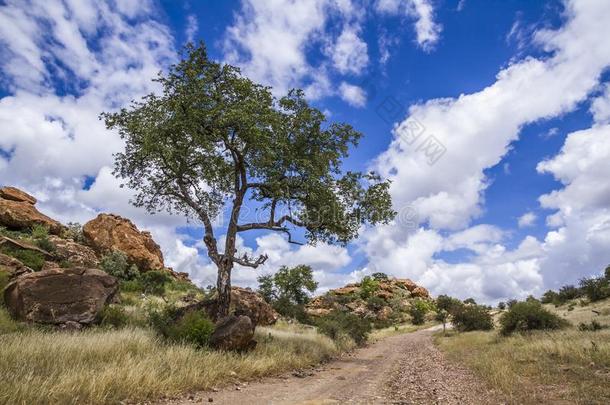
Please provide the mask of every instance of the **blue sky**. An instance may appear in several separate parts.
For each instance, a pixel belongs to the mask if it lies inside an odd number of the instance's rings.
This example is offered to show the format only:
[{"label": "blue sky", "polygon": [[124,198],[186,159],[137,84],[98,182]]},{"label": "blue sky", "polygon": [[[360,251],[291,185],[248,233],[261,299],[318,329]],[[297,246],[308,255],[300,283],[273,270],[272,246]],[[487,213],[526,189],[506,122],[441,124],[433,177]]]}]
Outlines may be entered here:
[{"label": "blue sky", "polygon": [[[212,58],[237,65],[253,80],[272,86],[277,97],[293,87],[304,88],[310,101],[335,121],[349,122],[365,135],[345,164],[346,169],[375,170],[392,180],[392,196],[399,218],[388,226],[362,230],[360,238],[345,248],[322,245],[293,248],[279,234],[245,233],[239,249],[253,254],[270,253],[270,262],[258,272],[237,268],[233,279],[237,284],[254,285],[257,274],[274,272],[281,265],[312,264],[322,288],[338,286],[376,270],[416,280],[437,294],[446,293],[490,302],[537,293],[600,272],[610,260],[610,213],[607,208],[610,194],[606,179],[610,163],[610,94],[607,69],[610,64],[609,28],[610,5],[602,0],[563,1],[403,0],[143,1],[92,2],[57,0],[41,2],[0,1],[0,183],[20,186],[39,197],[41,208],[59,219],[85,222],[104,210],[131,217],[140,227],[151,230],[162,247],[168,264],[190,274],[200,284],[214,283],[214,271],[200,242],[201,231],[196,224],[163,213],[151,216],[129,205],[130,190],[121,189],[111,174],[112,154],[123,147],[116,134],[106,130],[96,117],[101,112],[115,109],[157,88],[149,79],[178,59],[178,50],[187,40],[204,41]],[[414,122],[423,133],[415,140],[409,129]]]}]

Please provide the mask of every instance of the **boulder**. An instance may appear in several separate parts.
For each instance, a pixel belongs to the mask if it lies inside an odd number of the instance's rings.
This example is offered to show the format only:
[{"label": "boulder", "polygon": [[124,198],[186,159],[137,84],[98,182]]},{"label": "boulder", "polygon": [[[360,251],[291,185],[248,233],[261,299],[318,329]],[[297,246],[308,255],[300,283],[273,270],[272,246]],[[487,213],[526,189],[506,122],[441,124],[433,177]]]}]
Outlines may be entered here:
[{"label": "boulder", "polygon": [[25,192],[14,187],[7,187],[9,186],[0,188],[0,198],[13,201],[24,202],[28,203],[34,206],[37,202],[36,198],[30,195]]},{"label": "boulder", "polygon": [[86,325],[92,323],[105,305],[111,301],[118,289],[118,283],[117,279],[98,269],[81,268],[66,269],[56,268],[22,275],[8,284],[4,292],[5,303],[10,313],[14,318],[24,321],[60,325],[72,322]]},{"label": "boulder", "polygon": [[60,234],[64,228],[60,223],[38,211],[35,206],[36,199],[20,190],[10,187],[5,187],[0,190],[0,225],[13,229],[23,230],[32,228],[35,225],[41,225],[47,227],[52,234]]},{"label": "boulder", "polygon": [[[265,301],[260,294],[248,289],[239,287],[232,287],[231,294],[231,311],[235,316],[243,315],[248,317],[254,325],[266,326],[274,324],[279,318],[279,314],[274,310],[272,306]],[[185,313],[195,310],[203,310],[211,320],[216,321],[217,311],[217,302],[215,297],[186,306],[179,314],[179,318]]]},{"label": "boulder", "polygon": [[0,246],[6,246],[14,249],[21,250],[29,250],[40,254],[46,259],[51,260],[54,258],[53,254],[42,249],[32,244],[22,240],[18,240],[14,239],[4,236],[0,236]]},{"label": "boulder", "polygon": [[83,233],[88,245],[89,245],[99,254],[105,254],[115,250],[123,252],[131,263],[137,265],[140,271],[158,270],[164,268],[163,256],[159,246],[155,242],[152,238],[150,232],[141,232],[137,228],[130,220],[113,214],[100,214],[94,219],[85,224],[83,228]]},{"label": "boulder", "polygon": [[4,254],[0,254],[0,271],[8,273],[10,279],[18,277],[24,274],[31,273],[34,271],[26,266],[18,260],[14,258]]},{"label": "boulder", "polygon": [[377,319],[380,320],[384,321],[389,319],[393,312],[392,308],[388,306],[384,306],[378,311],[377,315]]},{"label": "boulder", "polygon": [[242,315],[238,316],[234,315],[229,315],[221,320],[216,324],[215,329],[210,339],[210,344],[213,348],[221,350],[234,350],[241,351],[251,349],[257,344],[253,339],[255,326],[249,317]]},{"label": "boulder", "polygon": [[429,298],[429,292],[424,288],[420,286],[418,286],[411,292],[413,297],[425,298]]},{"label": "boulder", "polygon": [[99,266],[99,261],[94,250],[87,246],[78,243],[69,239],[63,239],[52,234],[49,239],[56,247],[55,255],[57,260],[62,261],[66,261],[75,266],[84,267],[95,268]]},{"label": "boulder", "polygon": [[331,290],[335,295],[346,295],[354,293],[360,290],[358,286],[350,285],[348,285],[344,287]]},{"label": "boulder", "polygon": [[404,288],[405,288],[411,292],[416,288],[419,286],[411,280],[409,279],[396,279],[396,284]]}]

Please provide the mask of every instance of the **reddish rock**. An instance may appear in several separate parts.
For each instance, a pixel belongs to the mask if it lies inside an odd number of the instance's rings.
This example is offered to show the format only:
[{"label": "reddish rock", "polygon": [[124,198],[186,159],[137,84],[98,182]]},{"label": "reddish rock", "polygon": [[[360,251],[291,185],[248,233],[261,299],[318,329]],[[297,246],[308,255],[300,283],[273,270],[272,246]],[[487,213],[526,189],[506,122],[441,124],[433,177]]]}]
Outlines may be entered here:
[{"label": "reddish rock", "polygon": [[64,324],[68,322],[76,322],[80,324],[88,324],[93,322],[106,303],[110,302],[118,290],[118,283],[117,279],[98,269],[75,268],[65,269],[56,268],[23,275],[8,284],[4,292],[4,298],[6,306],[13,317],[20,320],[31,322],[50,324]]},{"label": "reddish rock", "polygon": [[412,291],[412,295],[415,297],[424,298],[429,298],[429,292],[424,288],[420,286],[418,286]]},{"label": "reddish rock", "polygon": [[47,227],[52,234],[60,234],[64,228],[60,223],[38,211],[34,205],[36,203],[36,199],[17,189],[10,187],[4,187],[0,193],[0,225],[13,229],[25,230],[30,229],[36,225],[41,225]]},{"label": "reddish rock", "polygon": [[56,260],[69,262],[70,264],[75,266],[95,268],[99,266],[99,261],[93,249],[87,246],[78,243],[70,239],[63,239],[52,234],[49,238],[56,248],[55,254]]},{"label": "reddish rock", "polygon": [[123,252],[127,257],[130,262],[137,265],[140,271],[157,270],[164,268],[163,256],[159,246],[155,242],[149,232],[139,231],[135,225],[129,220],[120,216],[111,214],[100,214],[94,219],[85,224],[83,228],[83,233],[87,242],[94,250],[100,254],[105,254],[115,250]]},{"label": "reddish rock", "polygon": [[0,198],[20,202],[25,202],[30,204],[34,206],[37,202],[36,198],[30,195],[25,192],[14,187],[7,186],[0,188]]},{"label": "reddish rock", "polygon": [[358,291],[360,287],[356,286],[349,286],[349,285],[344,287],[331,290],[335,295],[345,295],[353,293]]},{"label": "reddish rock", "polygon": [[404,288],[405,288],[411,292],[416,288],[419,286],[411,280],[409,279],[396,279],[396,284]]}]

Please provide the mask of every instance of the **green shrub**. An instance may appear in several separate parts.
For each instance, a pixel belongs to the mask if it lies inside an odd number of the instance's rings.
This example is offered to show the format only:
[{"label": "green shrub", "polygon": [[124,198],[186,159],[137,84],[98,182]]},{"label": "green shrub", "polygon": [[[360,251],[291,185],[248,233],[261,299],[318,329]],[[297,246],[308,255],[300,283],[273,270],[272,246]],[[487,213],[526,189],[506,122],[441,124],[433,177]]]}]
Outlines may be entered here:
[{"label": "green shrub", "polygon": [[610,281],[604,277],[599,277],[595,278],[584,278],[580,280],[580,289],[583,295],[584,295],[592,302],[599,301],[604,299],[610,297]]},{"label": "green shrub", "polygon": [[564,303],[570,300],[577,298],[581,296],[581,292],[579,289],[572,285],[568,285],[561,287],[558,293],[557,297],[560,303]]},{"label": "green shrub", "polygon": [[509,309],[513,307],[514,305],[518,303],[519,302],[515,299],[511,299],[507,301],[507,306]]},{"label": "green shrub", "polygon": [[141,274],[139,278],[142,285],[143,292],[148,294],[159,295],[163,295],[165,292],[165,285],[173,280],[168,273],[164,271],[153,270],[155,271],[149,271]]},{"label": "green shrub", "polygon": [[475,305],[477,304],[475,300],[473,300],[475,299],[470,297],[470,298],[465,299],[463,302],[465,304]]},{"label": "green shrub", "polygon": [[84,243],[85,241],[82,225],[80,223],[72,222],[68,222],[62,234],[62,238],[67,239],[71,239],[78,243]]},{"label": "green shrub", "polygon": [[134,278],[136,279],[128,280],[120,280],[119,289],[124,292],[143,292],[144,288],[140,279],[141,278]]},{"label": "green shrub", "polygon": [[110,253],[106,254],[101,260],[100,266],[103,271],[121,280],[131,280],[137,277],[139,273],[136,265],[129,265],[127,257],[124,253],[116,250],[115,250]]},{"label": "green shrub", "polygon": [[367,299],[367,308],[373,311],[377,311],[381,310],[385,305],[386,307],[386,302],[383,298],[376,296],[372,296]]},{"label": "green shrub", "polygon": [[171,342],[192,344],[198,348],[206,347],[214,330],[214,325],[202,311],[194,311],[188,312],[176,320],[177,308],[170,307],[160,311],[151,312],[149,319],[152,327],[165,339]]},{"label": "green shrub", "polygon": [[544,308],[539,301],[524,301],[516,304],[500,317],[501,331],[502,335],[508,335],[514,332],[522,332],[536,330],[559,329],[568,325],[568,322]]},{"label": "green shrub", "polygon": [[6,247],[2,249],[2,253],[15,258],[28,267],[35,271],[40,271],[44,265],[45,261],[43,254],[32,250],[19,249],[10,247]]},{"label": "green shrub", "polygon": [[451,297],[447,295],[439,295],[436,300],[436,307],[440,310],[444,310],[448,312],[448,313],[452,313],[454,309],[458,308],[463,304],[459,299]]},{"label": "green shrub", "polygon": [[375,280],[380,281],[384,280],[388,280],[388,275],[382,272],[377,272],[375,273],[374,273],[370,276]]},{"label": "green shrub", "polygon": [[506,303],[501,301],[502,302],[499,302],[497,307],[498,307],[499,310],[505,310],[506,308]]},{"label": "green shrub", "polygon": [[98,321],[100,325],[105,326],[110,326],[116,328],[120,328],[125,326],[129,323],[129,319],[125,311],[122,307],[114,305],[106,305],[102,310],[98,316]]},{"label": "green shrub", "polygon": [[40,225],[34,225],[31,230],[31,236],[34,240],[36,245],[40,248],[48,252],[55,252],[56,248],[54,244],[49,240],[48,228],[44,226]]},{"label": "green shrub", "polygon": [[493,320],[489,311],[486,307],[479,305],[463,305],[458,308],[456,308],[452,314],[452,322],[456,329],[460,331],[489,330],[493,329]]},{"label": "green shrub", "polygon": [[365,343],[372,328],[371,323],[367,320],[350,313],[344,312],[337,310],[333,310],[331,313],[318,319],[316,324],[319,331],[334,340],[340,339],[342,336],[346,336],[354,340],[359,345]]},{"label": "green shrub", "polygon": [[589,324],[582,322],[578,325],[578,329],[581,331],[598,331],[605,328],[605,326],[594,320],[592,320]]},{"label": "green shrub", "polygon": [[360,294],[362,298],[366,300],[376,292],[378,291],[379,287],[379,281],[369,276],[365,276],[362,280],[360,284]]},{"label": "green shrub", "polygon": [[547,290],[542,296],[540,301],[544,304],[559,304],[560,302],[558,293],[552,290]]},{"label": "green shrub", "polygon": [[430,305],[425,301],[417,299],[412,302],[408,312],[411,317],[411,322],[415,325],[422,325],[425,321],[425,317],[426,313],[430,311]]}]

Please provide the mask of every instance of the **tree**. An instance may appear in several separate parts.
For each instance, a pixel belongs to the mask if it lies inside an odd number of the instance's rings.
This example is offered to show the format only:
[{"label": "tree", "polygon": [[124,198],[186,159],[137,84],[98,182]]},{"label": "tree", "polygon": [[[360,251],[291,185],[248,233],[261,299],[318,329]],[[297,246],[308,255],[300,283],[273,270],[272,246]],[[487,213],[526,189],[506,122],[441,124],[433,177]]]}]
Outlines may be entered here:
[{"label": "tree", "polygon": [[309,294],[314,292],[319,284],[313,279],[313,272],[310,266],[301,265],[291,268],[283,266],[274,275],[258,276],[259,287],[258,291],[264,298],[268,302],[282,315],[295,318],[301,320],[305,317],[304,305],[309,301]]},{"label": "tree", "polygon": [[[133,204],[152,213],[160,211],[178,212],[200,221],[205,229],[203,239],[210,259],[217,266],[218,317],[226,316],[229,312],[231,272],[235,264],[255,269],[266,262],[267,256],[252,257],[237,252],[236,241],[238,233],[254,230],[268,230],[284,233],[290,243],[301,243],[293,239],[294,228],[302,228],[307,242],[321,241],[344,244],[355,238],[362,224],[388,223],[395,216],[389,194],[389,184],[374,173],[342,172],[341,165],[351,147],[357,145],[362,134],[346,123],[327,123],[324,113],[309,105],[301,90],[293,90],[278,100],[269,89],[243,77],[237,67],[211,61],[202,42],[199,46],[187,45],[182,60],[156,79],[163,89],[160,95],[150,94],[118,112],[101,114],[108,128],[117,130],[125,143],[125,151],[115,155],[115,175],[136,192]],[[225,230],[224,250],[220,250],[212,221],[226,206],[229,212]],[[242,223],[242,208],[250,200],[265,214],[265,218]]]}]

